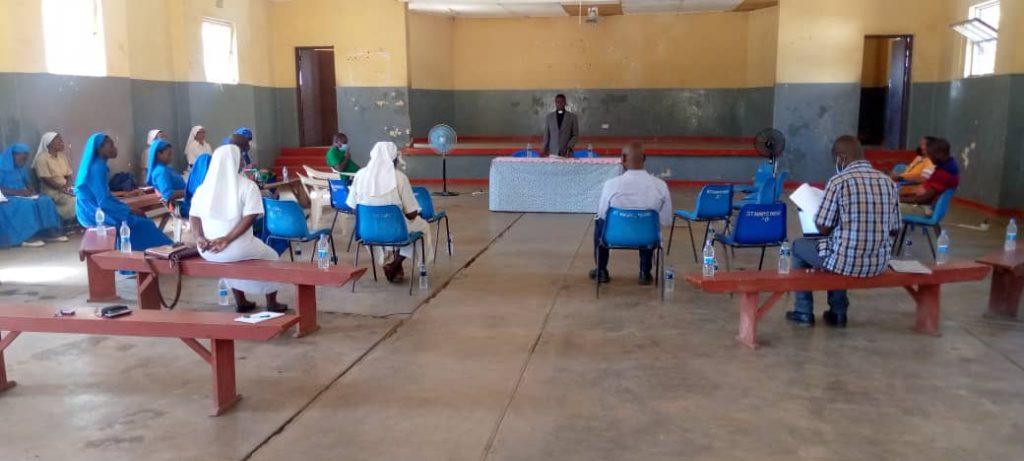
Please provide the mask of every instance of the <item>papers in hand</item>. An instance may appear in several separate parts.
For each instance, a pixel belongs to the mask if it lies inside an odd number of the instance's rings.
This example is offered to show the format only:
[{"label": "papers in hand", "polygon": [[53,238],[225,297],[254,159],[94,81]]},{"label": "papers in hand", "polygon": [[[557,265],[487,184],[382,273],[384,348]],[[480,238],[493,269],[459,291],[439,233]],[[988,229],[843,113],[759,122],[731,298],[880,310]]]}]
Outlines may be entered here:
[{"label": "papers in hand", "polygon": [[3,203],[8,201],[7,199],[1,191],[0,193],[0,203]]},{"label": "papers in hand", "polygon": [[237,322],[252,324],[254,324],[282,316],[285,314],[283,313],[278,313],[266,311],[257,313],[245,315],[234,319]]},{"label": "papers in hand", "polygon": [[925,274],[931,274],[932,272],[929,268],[925,266],[918,261],[914,260],[889,260],[889,266],[896,272],[902,273]]},{"label": "papers in hand", "polygon": [[815,219],[824,197],[824,191],[805,183],[800,186],[791,194],[789,198],[799,209],[798,214],[803,233],[806,234],[821,234],[816,226]]}]

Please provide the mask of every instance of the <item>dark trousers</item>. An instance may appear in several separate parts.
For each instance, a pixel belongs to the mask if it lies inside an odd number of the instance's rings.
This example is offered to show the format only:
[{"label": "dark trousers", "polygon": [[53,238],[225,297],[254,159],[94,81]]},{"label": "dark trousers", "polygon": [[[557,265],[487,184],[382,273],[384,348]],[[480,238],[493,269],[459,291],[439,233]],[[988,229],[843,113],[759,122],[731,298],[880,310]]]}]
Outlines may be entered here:
[{"label": "dark trousers", "polygon": [[[818,240],[812,239],[799,239],[793,243],[793,268],[812,268],[818,270],[823,269],[824,262],[818,253]],[[837,314],[846,314],[849,305],[849,301],[846,290],[830,290],[827,295],[827,299],[830,309]],[[813,314],[813,296],[811,292],[796,292],[794,309],[798,312]]]},{"label": "dark trousers", "polygon": [[[595,221],[594,243],[596,264],[599,271],[607,271],[607,267],[610,253],[609,249],[600,247],[601,237],[603,233],[605,224],[605,220],[599,219]],[[646,249],[648,250],[639,250],[640,258],[640,271],[643,273],[650,273],[652,269],[652,265],[654,250]]]}]

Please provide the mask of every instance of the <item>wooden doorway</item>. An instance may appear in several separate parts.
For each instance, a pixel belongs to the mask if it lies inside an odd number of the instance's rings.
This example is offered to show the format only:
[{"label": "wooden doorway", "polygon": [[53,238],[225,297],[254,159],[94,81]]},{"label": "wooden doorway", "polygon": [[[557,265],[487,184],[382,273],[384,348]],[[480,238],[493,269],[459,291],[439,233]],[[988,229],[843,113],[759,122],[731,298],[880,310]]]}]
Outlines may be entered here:
[{"label": "wooden doorway", "polygon": [[864,56],[858,134],[862,143],[871,146],[879,146],[891,149],[903,149],[907,147],[907,134],[913,46],[913,36],[908,35],[865,36]]},{"label": "wooden doorway", "polygon": [[338,131],[338,123],[334,51],[333,47],[296,47],[296,72],[298,109],[299,139],[301,146],[327,146],[331,144],[333,135]]}]

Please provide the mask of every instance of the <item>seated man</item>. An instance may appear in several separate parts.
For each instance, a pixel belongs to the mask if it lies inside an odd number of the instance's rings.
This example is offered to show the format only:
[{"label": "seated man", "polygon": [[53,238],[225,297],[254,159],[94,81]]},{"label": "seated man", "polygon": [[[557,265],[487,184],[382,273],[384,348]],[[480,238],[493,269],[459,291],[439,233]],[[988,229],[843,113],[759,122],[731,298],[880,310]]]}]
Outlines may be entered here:
[{"label": "seated man", "polygon": [[944,191],[957,188],[959,184],[959,171],[957,163],[950,153],[950,145],[947,140],[940,138],[931,138],[926,144],[926,153],[934,165],[934,170],[919,189],[911,192],[901,193],[901,211],[905,214],[918,214],[931,215],[931,206]]},{"label": "seated man", "polygon": [[[607,268],[610,250],[600,248],[599,244],[605,227],[605,219],[609,208],[630,209],[649,209],[658,211],[660,220],[662,226],[670,226],[672,221],[672,209],[670,193],[664,181],[649,174],[645,169],[645,156],[642,145],[638,142],[632,142],[622,150],[622,164],[626,171],[622,175],[607,181],[604,186],[599,204],[594,236],[597,269],[590,271],[590,279],[600,278],[601,283],[611,282]],[[654,280],[651,272],[653,255],[653,250],[640,250],[640,267],[639,284],[650,285]]]},{"label": "seated man", "polygon": [[919,146],[916,150],[917,155],[902,173],[893,173],[891,176],[894,181],[899,182],[907,183],[900,188],[900,195],[914,193],[921,189],[920,184],[924,183],[931,175],[934,170],[934,166],[927,154],[927,145],[938,138],[930,136],[923,136],[919,142]]},{"label": "seated man", "polygon": [[[855,137],[847,135],[837,139],[832,148],[837,174],[828,181],[823,201],[815,219],[820,234],[827,237],[819,240],[799,239],[793,245],[793,265],[798,268],[812,268],[852,277],[873,277],[884,271],[890,259],[894,239],[901,226],[897,187],[886,174],[876,170],[865,159],[862,146]],[[845,290],[828,291],[828,303],[831,308],[822,315],[827,325],[845,328],[849,303]],[[813,297],[811,292],[798,292],[795,296],[795,309],[786,313],[786,318],[799,325],[813,326],[815,322],[813,311]]]},{"label": "seated man", "polygon": [[242,126],[236,130],[229,138],[228,143],[236,145],[240,150],[242,154],[242,163],[243,169],[250,168],[255,168],[256,164],[250,153],[251,146],[253,138],[253,134],[251,130]]}]

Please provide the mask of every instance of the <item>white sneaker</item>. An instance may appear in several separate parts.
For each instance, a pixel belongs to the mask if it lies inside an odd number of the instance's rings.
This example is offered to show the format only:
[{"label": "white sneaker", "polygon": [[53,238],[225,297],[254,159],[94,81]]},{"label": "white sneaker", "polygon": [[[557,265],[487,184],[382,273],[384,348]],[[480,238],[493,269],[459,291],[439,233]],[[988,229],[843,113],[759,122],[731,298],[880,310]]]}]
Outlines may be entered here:
[{"label": "white sneaker", "polygon": [[26,241],[21,244],[21,246],[26,247],[41,247],[45,245],[45,243],[41,240],[32,240],[30,241]]},{"label": "white sneaker", "polygon": [[55,237],[46,239],[47,242],[68,242],[69,238],[66,236],[62,235],[62,236]]}]

